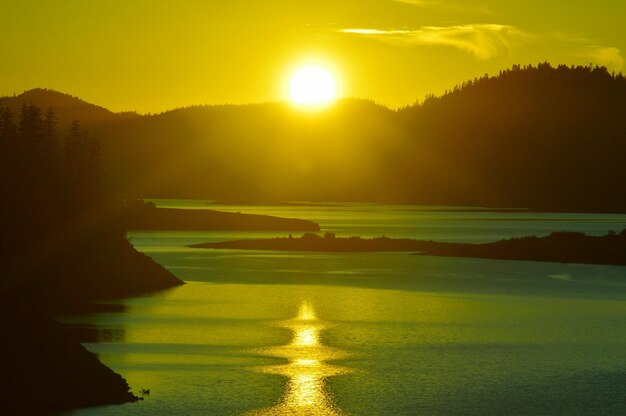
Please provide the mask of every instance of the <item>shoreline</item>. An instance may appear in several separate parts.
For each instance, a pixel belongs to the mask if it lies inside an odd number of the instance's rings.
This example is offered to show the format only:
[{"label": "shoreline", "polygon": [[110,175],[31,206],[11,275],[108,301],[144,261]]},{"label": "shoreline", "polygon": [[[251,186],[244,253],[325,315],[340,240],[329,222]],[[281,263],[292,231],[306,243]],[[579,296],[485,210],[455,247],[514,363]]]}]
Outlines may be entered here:
[{"label": "shoreline", "polygon": [[56,320],[57,316],[68,313],[90,311],[93,301],[133,297],[169,289],[185,283],[144,254],[139,252],[126,240],[119,239],[104,243],[99,251],[93,247],[77,248],[70,258],[71,262],[61,262],[48,272],[44,283],[33,283],[26,288],[7,287],[4,293],[13,295],[0,305],[0,319],[10,335],[3,343],[3,352],[0,356],[0,369],[11,382],[5,382],[1,391],[0,412],[8,414],[55,414],[81,408],[136,402],[141,399],[122,376],[101,363],[96,355],[90,352],[80,344],[84,341],[71,327]]}]

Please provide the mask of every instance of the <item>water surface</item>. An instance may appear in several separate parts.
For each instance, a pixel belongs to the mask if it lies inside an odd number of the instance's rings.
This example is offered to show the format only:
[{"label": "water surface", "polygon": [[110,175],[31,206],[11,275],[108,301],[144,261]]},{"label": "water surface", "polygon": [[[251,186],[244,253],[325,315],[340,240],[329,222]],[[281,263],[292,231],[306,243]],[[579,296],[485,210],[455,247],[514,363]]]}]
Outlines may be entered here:
[{"label": "water surface", "polygon": [[[622,414],[626,409],[626,269],[622,267],[416,256],[405,253],[283,253],[255,251],[188,249],[187,244],[233,238],[282,235],[278,233],[133,232],[133,243],[190,284],[157,295],[120,301],[127,311],[68,318],[70,322],[96,327],[100,341],[84,344],[106,364],[125,377],[136,393],[144,387],[152,393],[139,403],[75,411],[72,415],[173,414],[196,415],[453,415]],[[499,238],[568,229],[601,235],[610,229],[620,230],[626,222],[623,215],[546,214],[420,210],[394,206],[344,205],[337,207],[219,207],[235,211],[281,214],[318,220],[324,229],[346,235],[428,238],[452,241],[487,241]]]}]

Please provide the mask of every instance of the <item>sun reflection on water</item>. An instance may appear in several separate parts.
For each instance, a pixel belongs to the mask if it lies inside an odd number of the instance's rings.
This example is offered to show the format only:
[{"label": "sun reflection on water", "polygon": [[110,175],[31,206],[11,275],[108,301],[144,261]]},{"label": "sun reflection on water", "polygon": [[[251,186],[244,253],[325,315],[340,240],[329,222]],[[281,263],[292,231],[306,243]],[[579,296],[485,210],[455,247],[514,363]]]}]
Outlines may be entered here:
[{"label": "sun reflection on water", "polygon": [[300,306],[297,317],[295,318],[296,320],[311,321],[317,320],[317,318],[314,310],[311,305],[307,302],[303,302]]},{"label": "sun reflection on water", "polygon": [[318,334],[316,328],[301,328],[295,333],[294,344],[300,346],[311,346],[318,345],[319,341],[318,340]]},{"label": "sun reflection on water", "polygon": [[282,375],[288,377],[286,390],[282,399],[276,406],[247,413],[251,415],[287,415],[338,416],[344,414],[334,404],[325,384],[326,378],[347,373],[349,369],[339,366],[328,364],[328,361],[344,358],[348,355],[339,350],[323,345],[320,340],[320,332],[327,327],[316,315],[312,306],[307,302],[303,302],[300,306],[296,317],[292,319],[278,323],[279,326],[290,329],[293,333],[292,340],[289,344],[260,350],[262,354],[270,356],[289,359],[287,364],[259,368],[257,370],[265,373]]}]

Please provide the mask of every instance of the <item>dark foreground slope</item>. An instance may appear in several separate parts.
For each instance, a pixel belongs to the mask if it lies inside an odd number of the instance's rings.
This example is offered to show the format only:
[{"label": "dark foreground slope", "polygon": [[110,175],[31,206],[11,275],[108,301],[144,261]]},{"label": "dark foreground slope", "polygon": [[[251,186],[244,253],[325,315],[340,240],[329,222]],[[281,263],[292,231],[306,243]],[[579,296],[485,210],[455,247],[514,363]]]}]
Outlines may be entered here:
[{"label": "dark foreground slope", "polygon": [[104,366],[61,326],[53,321],[56,315],[82,307],[85,302],[112,297],[131,296],[172,287],[184,283],[149,258],[135,250],[125,238],[123,215],[119,215],[116,203],[105,196],[99,187],[101,162],[98,142],[82,131],[77,123],[73,124],[66,142],[61,144],[56,133],[56,117],[53,111],[43,112],[35,105],[24,105],[17,116],[5,108],[0,108],[0,297],[0,323],[3,333],[0,349],[0,415],[42,415],[83,406],[120,403],[136,400],[125,380]]},{"label": "dark foreground slope", "polygon": [[3,304],[0,308],[1,315],[0,320],[4,333],[0,366],[2,373],[0,400],[0,411],[6,415],[46,415],[73,408],[125,403],[139,400],[130,391],[129,386],[123,378],[99,362],[95,355],[87,351],[69,331],[54,321],[49,315],[27,310],[23,305],[16,306]]},{"label": "dark foreground slope", "polygon": [[126,239],[116,239],[108,241],[85,242],[82,247],[76,247],[66,260],[65,265],[57,265],[55,283],[43,285],[46,291],[41,297],[56,299],[51,301],[49,309],[63,311],[67,309],[71,310],[74,305],[92,300],[138,296],[146,293],[171,288],[185,283],[146,255],[137,251]]},{"label": "dark foreground slope", "polygon": [[118,297],[134,296],[183,284],[180,280],[145,255],[136,251],[126,240],[116,240],[86,243],[81,247],[75,247],[71,254],[35,272],[37,276],[17,275],[20,279],[3,278],[2,293],[4,298],[0,308],[0,324],[4,333],[0,356],[1,391],[0,396],[0,414],[31,414],[44,415],[74,408],[123,403],[138,400],[124,379],[99,362],[96,356],[84,349],[73,333],[53,320],[55,315],[83,309],[86,301]]},{"label": "dark foreground slope", "polygon": [[556,232],[544,237],[533,236],[521,238],[516,238],[483,244],[451,243],[405,239],[395,239],[384,237],[366,239],[358,237],[336,238],[331,235],[321,237],[315,234],[306,234],[299,238],[282,238],[239,240],[199,244],[190,246],[195,248],[218,249],[267,250],[292,251],[333,252],[392,252],[396,251],[417,252],[423,255],[430,255],[456,257],[470,257],[509,260],[520,260],[569,263],[626,265],[626,229],[619,234],[611,233],[605,236],[588,236],[582,233],[568,232]]}]

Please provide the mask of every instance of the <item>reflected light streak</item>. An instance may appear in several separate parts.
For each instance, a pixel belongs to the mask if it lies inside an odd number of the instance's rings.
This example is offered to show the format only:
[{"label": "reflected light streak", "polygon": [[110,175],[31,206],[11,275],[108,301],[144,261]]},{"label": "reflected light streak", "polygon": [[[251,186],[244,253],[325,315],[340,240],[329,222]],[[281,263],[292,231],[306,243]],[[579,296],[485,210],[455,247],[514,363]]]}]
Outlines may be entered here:
[{"label": "reflected light streak", "polygon": [[301,346],[313,346],[319,344],[317,329],[312,327],[310,328],[300,328],[296,331],[294,339],[294,344]]},{"label": "reflected light streak", "polygon": [[313,375],[304,373],[300,374],[296,374],[290,381],[288,389],[293,390],[287,394],[291,402],[298,407],[309,407],[324,402],[325,398],[321,394],[324,387],[320,385],[321,380]]},{"label": "reflected light streak", "polygon": [[300,358],[302,359],[297,359],[295,360],[295,364],[301,366],[309,366],[307,367],[314,366],[319,366],[320,364],[318,360],[312,359],[308,359]]},{"label": "reflected light streak", "polygon": [[315,312],[309,302],[303,302],[300,306],[297,317],[296,319],[301,320],[307,320],[311,321],[313,320],[317,320],[317,318]]},{"label": "reflected light streak", "polygon": [[319,332],[328,326],[318,319],[312,306],[303,301],[295,318],[279,323],[279,326],[290,329],[293,334],[290,344],[265,349],[260,351],[264,355],[288,359],[288,364],[264,367],[257,370],[265,373],[282,375],[288,377],[287,387],[284,396],[276,406],[251,412],[247,414],[260,416],[269,415],[283,415],[338,416],[344,414],[333,404],[330,394],[326,391],[325,378],[340,375],[350,371],[346,368],[328,364],[327,361],[343,358],[348,356],[340,351],[326,346],[321,343]]}]

